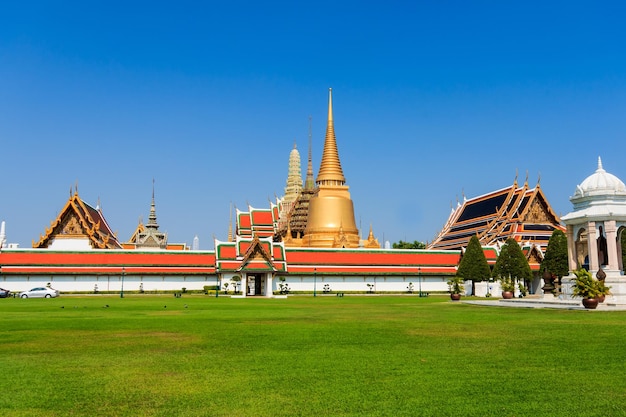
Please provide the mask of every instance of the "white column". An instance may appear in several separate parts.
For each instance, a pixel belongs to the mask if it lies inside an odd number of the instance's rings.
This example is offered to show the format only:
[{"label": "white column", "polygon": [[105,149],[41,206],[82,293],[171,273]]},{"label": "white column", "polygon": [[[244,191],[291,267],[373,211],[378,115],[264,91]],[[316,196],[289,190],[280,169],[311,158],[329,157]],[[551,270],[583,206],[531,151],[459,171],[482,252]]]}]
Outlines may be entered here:
[{"label": "white column", "polygon": [[273,289],[272,291],[273,285],[273,274],[269,273],[267,274],[266,287],[266,297],[273,297]]},{"label": "white column", "polygon": [[[604,221],[605,231],[607,242],[608,260],[609,262],[608,269],[614,271],[619,270],[619,265],[617,247],[617,235],[616,224],[615,220]],[[621,250],[620,255],[621,257]]]},{"label": "white column", "polygon": [[248,288],[247,275],[248,274],[242,273],[241,276],[242,294],[243,297],[247,297]]},{"label": "white column", "polygon": [[[619,255],[622,253],[622,247],[621,240],[617,234],[616,236],[617,240],[616,241],[617,254],[618,262],[618,269],[619,271],[623,271],[623,266],[624,268],[622,256]],[[626,231],[622,231],[622,233],[626,233]]]},{"label": "white column", "polygon": [[570,271],[576,270],[578,267],[577,258],[576,243],[576,239],[574,235],[574,225],[566,225],[566,232],[568,255],[568,262]]},{"label": "white column", "polygon": [[590,272],[598,271],[599,267],[598,250],[597,245],[596,230],[596,226],[595,222],[591,221],[587,224],[588,229],[588,233],[587,237],[588,243],[589,268]]}]

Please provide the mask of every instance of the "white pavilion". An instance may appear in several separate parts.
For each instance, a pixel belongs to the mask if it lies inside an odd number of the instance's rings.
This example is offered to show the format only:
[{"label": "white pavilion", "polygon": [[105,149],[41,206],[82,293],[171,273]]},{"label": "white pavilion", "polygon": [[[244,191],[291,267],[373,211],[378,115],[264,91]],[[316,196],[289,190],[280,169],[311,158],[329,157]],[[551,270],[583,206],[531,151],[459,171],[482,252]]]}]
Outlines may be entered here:
[{"label": "white pavilion", "polygon": [[[600,156],[596,171],[577,186],[574,194],[570,199],[574,210],[561,218],[567,228],[568,253],[569,267],[570,271],[583,267],[587,269],[597,277],[606,274],[605,282],[611,289],[612,296],[607,298],[607,303],[626,304],[626,278],[623,273],[621,235],[626,229],[626,185],[620,179],[604,170]],[[575,276],[571,275],[564,282],[573,280]]]}]

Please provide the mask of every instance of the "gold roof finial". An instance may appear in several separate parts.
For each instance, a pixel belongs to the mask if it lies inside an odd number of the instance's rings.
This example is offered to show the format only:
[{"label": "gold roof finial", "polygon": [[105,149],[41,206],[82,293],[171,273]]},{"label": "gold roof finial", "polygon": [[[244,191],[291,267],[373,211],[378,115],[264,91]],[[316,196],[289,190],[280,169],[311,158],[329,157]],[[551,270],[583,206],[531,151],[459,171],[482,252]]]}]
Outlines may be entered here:
[{"label": "gold roof finial", "polygon": [[334,128],[332,104],[332,87],[329,91],[328,118],[324,147],[319,173],[316,182],[319,186],[321,184],[344,185],[345,181],[338,153]]},{"label": "gold roof finial", "polygon": [[229,223],[227,241],[229,242],[233,242],[233,237],[232,218],[233,207],[232,202],[231,202],[229,210]]}]

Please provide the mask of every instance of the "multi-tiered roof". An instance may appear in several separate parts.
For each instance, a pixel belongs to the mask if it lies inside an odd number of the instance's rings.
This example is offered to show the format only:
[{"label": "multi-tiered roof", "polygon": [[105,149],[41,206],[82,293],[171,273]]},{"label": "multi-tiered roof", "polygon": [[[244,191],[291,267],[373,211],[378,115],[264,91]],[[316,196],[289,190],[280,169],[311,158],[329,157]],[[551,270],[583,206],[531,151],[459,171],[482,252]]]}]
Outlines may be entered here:
[{"label": "multi-tiered roof", "polygon": [[460,249],[467,246],[471,236],[477,235],[482,246],[489,246],[502,244],[509,238],[513,238],[518,242],[529,246],[536,245],[544,250],[552,233],[556,228],[564,230],[558,215],[554,212],[538,183],[534,188],[530,188],[527,181],[520,187],[515,179],[513,185],[469,200],[465,199],[454,208],[442,230],[428,247],[430,249]]}]

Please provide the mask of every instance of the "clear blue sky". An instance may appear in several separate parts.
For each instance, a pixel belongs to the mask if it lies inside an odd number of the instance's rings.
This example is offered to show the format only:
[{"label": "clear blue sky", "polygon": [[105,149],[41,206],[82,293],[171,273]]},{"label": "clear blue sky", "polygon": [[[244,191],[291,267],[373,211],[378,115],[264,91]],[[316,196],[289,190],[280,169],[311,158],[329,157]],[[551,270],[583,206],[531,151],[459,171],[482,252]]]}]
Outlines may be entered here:
[{"label": "clear blue sky", "polygon": [[203,2],[32,2],[27,0],[0,5],[0,220],[6,220],[8,240],[29,248],[60,211],[76,182],[82,198],[93,205],[100,199],[104,214],[121,240],[129,239],[140,217],[147,220],[154,177],[158,220],[171,242],[190,242],[198,234],[203,249],[213,248],[213,236],[226,240],[231,202],[240,208],[268,206],[268,200],[284,193],[290,149],[296,140],[306,166],[309,114],[312,118],[314,170],[317,174],[324,138],[328,88],[333,87],[335,127],[342,166],[355,206],[356,219],[366,233],[371,223],[379,240],[431,240],[444,224],[456,198],[477,196],[512,184],[516,170],[534,186],[540,173],[542,187],[557,213],[566,215],[575,186],[595,170],[598,156],[602,156],[605,169],[626,181],[626,3],[597,1],[521,2],[482,1],[348,2]]}]

